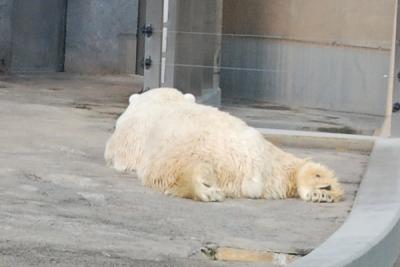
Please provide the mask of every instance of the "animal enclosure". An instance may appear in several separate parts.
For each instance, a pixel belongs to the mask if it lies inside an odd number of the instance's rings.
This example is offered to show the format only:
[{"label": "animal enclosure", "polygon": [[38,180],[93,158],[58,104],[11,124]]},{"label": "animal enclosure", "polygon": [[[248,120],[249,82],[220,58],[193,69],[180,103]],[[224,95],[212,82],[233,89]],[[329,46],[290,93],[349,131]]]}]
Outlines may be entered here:
[{"label": "animal enclosure", "polygon": [[[389,85],[393,83],[391,65],[395,2],[390,0],[380,1],[319,1],[293,0],[283,1],[261,0],[147,0],[145,38],[145,85],[147,89],[163,86],[169,86],[193,93],[206,103],[215,104],[223,103],[230,110],[238,108],[258,108],[257,114],[251,111],[246,121],[257,120],[260,108],[271,111],[276,121],[289,120],[291,116],[304,116],[296,119],[302,121],[303,126],[294,129],[328,131],[358,134],[379,134],[392,103]],[[289,122],[284,125],[265,125],[271,127],[290,128]]]}]

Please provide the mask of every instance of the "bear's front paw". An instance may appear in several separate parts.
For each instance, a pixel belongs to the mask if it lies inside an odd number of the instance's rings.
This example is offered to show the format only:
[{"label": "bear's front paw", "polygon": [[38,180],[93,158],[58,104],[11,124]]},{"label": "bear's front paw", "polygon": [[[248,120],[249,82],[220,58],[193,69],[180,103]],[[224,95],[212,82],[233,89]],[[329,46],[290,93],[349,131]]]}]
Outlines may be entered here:
[{"label": "bear's front paw", "polygon": [[197,196],[199,199],[200,200],[206,202],[219,202],[223,201],[225,197],[223,191],[216,187],[208,187],[203,185],[201,189],[201,190],[198,191]]},{"label": "bear's front paw", "polygon": [[334,202],[334,198],[331,195],[329,191],[325,190],[315,189],[317,190],[310,191],[310,192],[306,194],[306,200],[308,201],[317,202],[330,203]]}]

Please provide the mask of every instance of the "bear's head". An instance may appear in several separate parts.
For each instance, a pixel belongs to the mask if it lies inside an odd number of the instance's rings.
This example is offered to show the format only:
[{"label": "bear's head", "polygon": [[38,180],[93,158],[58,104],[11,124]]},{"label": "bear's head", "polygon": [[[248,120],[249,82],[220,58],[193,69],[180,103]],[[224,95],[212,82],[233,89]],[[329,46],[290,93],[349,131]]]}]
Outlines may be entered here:
[{"label": "bear's head", "polygon": [[115,127],[118,128],[130,117],[130,114],[134,113],[137,108],[142,107],[146,107],[150,105],[148,104],[165,105],[177,103],[195,103],[195,97],[191,94],[182,94],[179,90],[172,88],[158,88],[156,89],[148,90],[143,93],[139,94],[134,94],[130,96],[129,100],[129,104],[126,110],[121,115],[118,119]]},{"label": "bear's head", "polygon": [[130,96],[129,100],[129,104],[138,104],[150,101],[156,103],[162,104],[174,102],[187,102],[194,103],[195,99],[194,95],[190,94],[182,94],[179,90],[172,88],[157,88],[155,89],[149,90],[143,93],[139,94],[134,94]]},{"label": "bear's head", "polygon": [[334,172],[328,168],[318,163],[313,162],[308,160],[297,170],[295,179],[296,179],[297,192],[301,198],[308,201],[319,202],[336,202],[340,201],[343,197],[343,190],[341,186],[336,177]]}]

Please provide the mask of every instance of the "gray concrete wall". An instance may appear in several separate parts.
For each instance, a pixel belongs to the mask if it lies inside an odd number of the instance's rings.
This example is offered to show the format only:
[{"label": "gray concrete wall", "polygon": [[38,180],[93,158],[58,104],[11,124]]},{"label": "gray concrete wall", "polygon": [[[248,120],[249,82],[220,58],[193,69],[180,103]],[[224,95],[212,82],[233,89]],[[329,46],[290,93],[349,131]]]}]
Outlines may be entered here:
[{"label": "gray concrete wall", "polygon": [[135,69],[136,53],[136,41],[138,10],[138,0],[69,0],[68,4],[67,21],[66,55],[65,60],[65,71],[70,72],[99,74],[104,73],[134,73]]},{"label": "gray concrete wall", "polygon": [[12,51],[10,72],[14,73],[29,72],[56,72],[63,71],[64,58],[65,26],[66,0],[36,0],[32,1],[20,0],[14,0],[12,16]]},{"label": "gray concrete wall", "polygon": [[0,0],[0,73],[8,70],[10,66],[11,56],[11,16],[12,12],[13,0]]},{"label": "gray concrete wall", "polygon": [[293,106],[303,106],[382,115],[385,111],[387,88],[387,75],[389,71],[389,63],[394,1],[390,0],[342,0],[336,1],[322,0],[290,0],[286,1],[272,0],[224,0],[224,7],[223,37],[221,84],[223,97],[267,101]]},{"label": "gray concrete wall", "polygon": [[393,24],[394,6],[395,0],[286,0],[224,0],[224,32],[229,33],[276,36],[291,40],[298,40],[325,43],[334,42],[338,44],[372,47],[390,48]]}]

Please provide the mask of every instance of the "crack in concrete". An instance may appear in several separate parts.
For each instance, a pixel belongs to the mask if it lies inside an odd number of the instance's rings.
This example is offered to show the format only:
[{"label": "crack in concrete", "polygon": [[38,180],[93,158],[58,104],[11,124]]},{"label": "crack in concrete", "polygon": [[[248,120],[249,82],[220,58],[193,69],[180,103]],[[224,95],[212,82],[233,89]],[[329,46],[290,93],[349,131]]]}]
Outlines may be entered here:
[{"label": "crack in concrete", "polygon": [[215,261],[250,262],[263,262],[281,266],[283,266],[293,262],[299,258],[304,256],[311,252],[311,250],[299,250],[295,253],[287,253],[280,251],[274,251],[270,250],[266,251],[252,250],[240,248],[226,247],[221,247],[216,244],[212,243],[207,243],[204,247],[200,248],[200,251],[211,260]]}]

